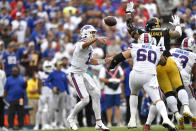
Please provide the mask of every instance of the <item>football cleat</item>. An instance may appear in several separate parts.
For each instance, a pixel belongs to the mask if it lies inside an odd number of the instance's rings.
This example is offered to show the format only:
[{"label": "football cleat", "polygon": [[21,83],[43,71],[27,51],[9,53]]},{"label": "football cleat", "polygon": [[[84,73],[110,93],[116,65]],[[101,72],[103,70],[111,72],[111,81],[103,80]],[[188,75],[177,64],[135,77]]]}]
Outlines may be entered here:
[{"label": "football cleat", "polygon": [[78,128],[76,124],[74,119],[69,117],[68,116],[67,120],[69,124],[71,129],[75,131],[79,129]]},{"label": "football cleat", "polygon": [[168,128],[169,131],[178,131],[174,124],[168,119],[169,120],[164,120],[162,124],[163,127]]},{"label": "football cleat", "polygon": [[106,127],[103,123],[99,124],[96,124],[95,129],[97,130],[110,131],[110,129]]},{"label": "football cleat", "polygon": [[36,126],[32,129],[35,130],[39,130],[39,126]]},{"label": "football cleat", "polygon": [[192,123],[196,123],[196,117],[194,116],[193,115],[190,119],[190,120]]},{"label": "football cleat", "polygon": [[150,129],[150,125],[145,124],[143,127],[143,131],[149,131]]},{"label": "football cleat", "polygon": [[178,129],[180,130],[184,130],[185,129],[184,124],[184,119],[182,115],[177,112],[176,114],[175,112],[175,117],[178,123]]},{"label": "football cleat", "polygon": [[128,129],[133,128],[137,128],[136,121],[134,119],[130,119],[129,123],[128,124]]},{"label": "football cleat", "polygon": [[192,119],[193,114],[192,114],[188,105],[184,105],[184,108],[183,113],[184,117],[191,117]]}]

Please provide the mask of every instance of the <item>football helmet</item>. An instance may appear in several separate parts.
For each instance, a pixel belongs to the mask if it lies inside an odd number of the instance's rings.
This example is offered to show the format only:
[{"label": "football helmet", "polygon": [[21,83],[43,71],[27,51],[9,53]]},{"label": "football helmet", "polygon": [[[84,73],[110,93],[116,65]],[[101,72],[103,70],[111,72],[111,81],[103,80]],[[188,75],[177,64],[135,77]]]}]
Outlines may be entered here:
[{"label": "football helmet", "polygon": [[44,62],[42,68],[44,72],[49,73],[53,71],[54,69],[54,65],[52,64],[53,63],[47,60],[45,61]]},{"label": "football helmet", "polygon": [[93,38],[94,33],[98,32],[97,31],[92,25],[85,25],[81,28],[80,33],[80,35],[82,39],[88,39]]},{"label": "football helmet", "polygon": [[196,44],[193,38],[185,37],[187,38],[184,38],[181,44],[181,49],[192,51],[194,50],[196,45],[194,44]]},{"label": "football helmet", "polygon": [[150,34],[148,33],[144,33],[142,34],[141,34],[138,40],[139,45],[140,44],[144,43],[148,43],[152,44],[152,38]]},{"label": "football helmet", "polygon": [[154,18],[150,18],[147,22],[146,27],[146,31],[149,31],[154,28],[160,28],[160,22],[158,18],[156,17],[152,17]]}]

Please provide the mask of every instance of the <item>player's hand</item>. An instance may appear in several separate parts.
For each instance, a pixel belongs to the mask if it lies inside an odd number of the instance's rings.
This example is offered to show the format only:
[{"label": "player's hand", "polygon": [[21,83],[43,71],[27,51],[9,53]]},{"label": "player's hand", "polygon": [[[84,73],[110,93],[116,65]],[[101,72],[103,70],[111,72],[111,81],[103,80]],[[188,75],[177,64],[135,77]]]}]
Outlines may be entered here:
[{"label": "player's hand", "polygon": [[135,12],[135,9],[132,7],[134,7],[134,3],[132,2],[131,2],[127,4],[126,13],[131,13]]},{"label": "player's hand", "polygon": [[54,93],[57,93],[58,89],[57,91],[57,87],[54,87],[53,90]]},{"label": "player's hand", "polygon": [[114,78],[110,78],[109,81],[110,83],[114,83],[115,84],[120,83],[120,79]]},{"label": "player's hand", "polygon": [[106,37],[97,37],[97,40],[101,43],[106,43]]},{"label": "player's hand", "polygon": [[173,22],[168,22],[174,26],[180,25],[180,18],[176,15],[172,16],[172,18]]}]

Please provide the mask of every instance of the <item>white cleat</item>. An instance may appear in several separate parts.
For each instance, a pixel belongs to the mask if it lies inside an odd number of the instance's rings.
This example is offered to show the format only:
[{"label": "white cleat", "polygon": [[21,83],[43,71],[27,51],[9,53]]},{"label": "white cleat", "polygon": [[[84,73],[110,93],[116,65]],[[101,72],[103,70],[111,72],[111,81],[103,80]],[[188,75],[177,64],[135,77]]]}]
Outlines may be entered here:
[{"label": "white cleat", "polygon": [[193,115],[190,110],[189,106],[188,105],[184,105],[184,108],[183,113],[184,117],[192,117]]},{"label": "white cleat", "polygon": [[103,123],[99,124],[96,124],[95,129],[97,130],[110,131],[110,129],[106,127]]},{"label": "white cleat", "polygon": [[45,124],[44,126],[43,124],[42,130],[48,130],[53,129],[52,126],[51,126],[47,124]]},{"label": "white cleat", "polygon": [[67,120],[71,129],[75,131],[79,129],[78,128],[76,124],[74,119],[69,117],[68,116]]},{"label": "white cleat", "polygon": [[32,129],[35,130],[39,130],[39,126],[36,126]]},{"label": "white cleat", "polygon": [[181,114],[180,115],[178,111],[176,114],[175,112],[175,117],[178,123],[178,129],[180,130],[184,130],[185,129],[184,124],[184,118]]},{"label": "white cleat", "polygon": [[163,127],[168,128],[169,131],[178,131],[174,124],[168,119],[169,120],[164,120],[162,124]]},{"label": "white cleat", "polygon": [[133,128],[137,128],[136,121],[137,120],[131,119],[130,120],[128,124],[128,129]]}]

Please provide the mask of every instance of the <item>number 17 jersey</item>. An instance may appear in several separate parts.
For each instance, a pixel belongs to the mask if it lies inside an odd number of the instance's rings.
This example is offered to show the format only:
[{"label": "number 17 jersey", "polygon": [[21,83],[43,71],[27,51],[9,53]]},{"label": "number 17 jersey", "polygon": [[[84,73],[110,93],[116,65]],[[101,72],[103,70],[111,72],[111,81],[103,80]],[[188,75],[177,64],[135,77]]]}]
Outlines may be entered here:
[{"label": "number 17 jersey", "polygon": [[156,67],[158,63],[160,60],[161,56],[163,52],[163,48],[162,47],[148,44],[143,43],[145,44],[133,44],[130,46],[131,54],[133,61],[133,70],[145,73],[153,74],[157,74],[156,71]]},{"label": "number 17 jersey", "polygon": [[87,71],[88,65],[91,59],[92,55],[93,49],[91,45],[83,49],[82,46],[82,45],[86,42],[82,40],[80,41],[75,44],[75,48],[73,54],[73,56],[71,62],[71,66],[69,70],[68,71],[68,72],[77,73],[85,73]]}]

